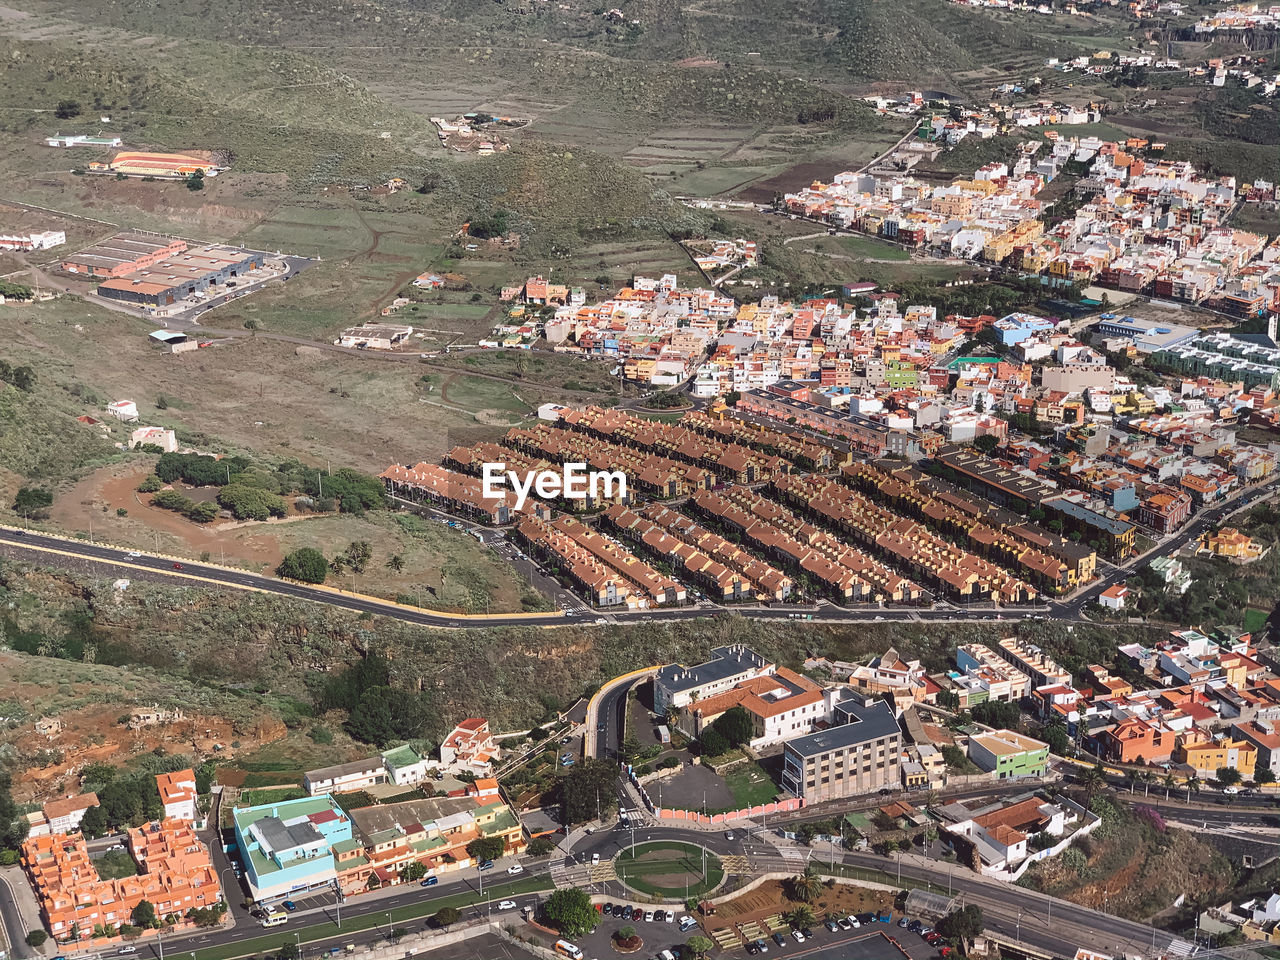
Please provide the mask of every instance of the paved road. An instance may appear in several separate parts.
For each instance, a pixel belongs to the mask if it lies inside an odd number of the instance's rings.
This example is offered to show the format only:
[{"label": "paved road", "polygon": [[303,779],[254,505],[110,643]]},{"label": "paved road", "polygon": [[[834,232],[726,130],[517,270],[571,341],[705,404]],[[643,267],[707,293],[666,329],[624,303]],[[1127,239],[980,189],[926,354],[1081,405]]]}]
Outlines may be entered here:
[{"label": "paved road", "polygon": [[0,920],[3,924],[3,930],[0,930],[0,948],[7,947],[10,957],[21,958],[37,955],[25,942],[26,929],[14,893],[5,877],[0,877]]}]

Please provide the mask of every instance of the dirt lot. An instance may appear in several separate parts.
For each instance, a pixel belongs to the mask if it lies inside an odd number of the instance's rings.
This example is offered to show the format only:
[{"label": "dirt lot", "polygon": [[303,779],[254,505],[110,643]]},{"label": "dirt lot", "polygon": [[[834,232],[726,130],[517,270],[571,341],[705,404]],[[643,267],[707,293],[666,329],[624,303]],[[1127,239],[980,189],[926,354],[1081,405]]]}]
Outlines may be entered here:
[{"label": "dirt lot", "polygon": [[[757,921],[775,914],[789,912],[799,904],[787,896],[783,881],[768,881],[750,892],[717,906],[715,915],[703,921],[709,932],[751,921]],[[890,913],[893,909],[893,893],[863,888],[850,884],[839,883],[824,889],[810,905],[819,919],[829,913],[840,916],[869,911]]]},{"label": "dirt lot", "polygon": [[[172,754],[230,757],[285,736],[284,725],[270,718],[256,721],[243,730],[226,718],[189,709],[182,721],[132,731],[121,721],[133,710],[153,707],[150,684],[140,677],[124,677],[120,670],[0,651],[0,676],[7,677],[0,712],[15,722],[0,726],[0,740],[25,760],[15,767],[14,794],[19,803],[42,802],[79,790],[78,771],[91,762],[106,762],[127,766],[131,759],[160,749]],[[55,717],[63,723],[62,729],[45,735],[35,733],[34,724],[40,717]]]}]

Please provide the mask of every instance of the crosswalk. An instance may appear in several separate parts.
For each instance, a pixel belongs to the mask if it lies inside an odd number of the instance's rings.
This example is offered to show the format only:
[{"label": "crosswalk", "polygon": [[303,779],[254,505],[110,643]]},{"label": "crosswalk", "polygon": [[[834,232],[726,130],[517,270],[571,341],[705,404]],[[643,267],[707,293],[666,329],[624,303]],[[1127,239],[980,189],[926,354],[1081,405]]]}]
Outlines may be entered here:
[{"label": "crosswalk", "polygon": [[1195,950],[1194,944],[1179,938],[1174,938],[1166,949],[1166,955],[1170,957],[1186,957],[1191,955]]},{"label": "crosswalk", "polygon": [[745,874],[750,872],[750,861],[748,857],[744,855],[721,855],[721,861],[726,873],[737,874]]},{"label": "crosswalk", "polygon": [[617,875],[612,861],[605,861],[600,863],[591,865],[590,870],[590,879],[592,883],[602,883],[612,881],[617,879]]}]

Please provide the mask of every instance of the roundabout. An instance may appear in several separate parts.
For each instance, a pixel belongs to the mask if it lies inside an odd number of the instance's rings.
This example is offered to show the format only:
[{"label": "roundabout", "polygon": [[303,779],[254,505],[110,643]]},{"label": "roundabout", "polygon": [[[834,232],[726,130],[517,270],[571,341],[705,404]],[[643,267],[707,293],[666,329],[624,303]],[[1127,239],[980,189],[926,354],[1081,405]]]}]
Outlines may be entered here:
[{"label": "roundabout", "polygon": [[618,881],[632,891],[669,900],[685,900],[706,895],[721,886],[725,879],[725,869],[720,857],[704,846],[683,840],[656,840],[642,842],[621,850],[613,860],[613,867]]}]

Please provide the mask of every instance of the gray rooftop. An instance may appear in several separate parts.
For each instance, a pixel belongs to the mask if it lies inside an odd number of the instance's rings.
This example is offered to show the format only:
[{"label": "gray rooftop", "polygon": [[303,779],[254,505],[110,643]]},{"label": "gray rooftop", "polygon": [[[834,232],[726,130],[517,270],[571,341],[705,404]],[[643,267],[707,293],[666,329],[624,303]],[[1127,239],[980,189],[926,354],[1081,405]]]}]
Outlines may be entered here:
[{"label": "gray rooftop", "polygon": [[865,707],[860,700],[852,700],[837,704],[836,709],[849,717],[848,722],[811,734],[787,741],[784,748],[805,757],[813,756],[898,734],[900,731],[892,710],[885,701],[878,700]]},{"label": "gray rooftop", "polygon": [[655,682],[673,693],[691,690],[710,683],[724,680],[746,671],[764,666],[768,661],[741,645],[731,645],[713,649],[711,659],[701,664],[690,667],[674,664],[663,667],[656,673]]},{"label": "gray rooftop", "polygon": [[278,855],[290,850],[323,841],[324,837],[309,820],[299,819],[286,823],[277,817],[266,817],[256,822],[253,828],[257,833],[264,848],[271,853]]}]

